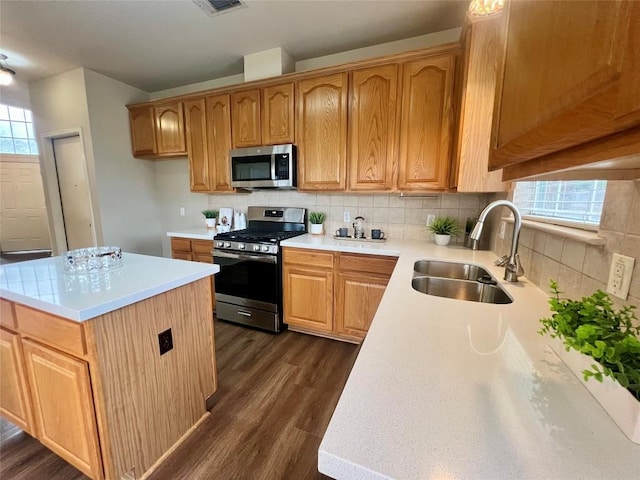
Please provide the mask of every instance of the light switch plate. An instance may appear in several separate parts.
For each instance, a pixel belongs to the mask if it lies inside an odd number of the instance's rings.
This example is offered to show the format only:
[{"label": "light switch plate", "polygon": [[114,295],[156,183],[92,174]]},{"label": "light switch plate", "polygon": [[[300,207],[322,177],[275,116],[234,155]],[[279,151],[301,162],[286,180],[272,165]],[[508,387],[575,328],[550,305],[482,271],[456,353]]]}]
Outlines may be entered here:
[{"label": "light switch plate", "polygon": [[614,252],[610,270],[609,279],[607,287],[607,292],[626,301],[628,294],[633,270],[635,262],[634,258],[615,253]]},{"label": "light switch plate", "polygon": [[432,225],[431,224],[435,219],[435,215],[431,214],[428,214],[427,217],[426,222],[426,226]]},{"label": "light switch plate", "polygon": [[351,221],[350,212],[348,211],[344,211],[343,214],[343,220],[346,224],[347,223]]}]

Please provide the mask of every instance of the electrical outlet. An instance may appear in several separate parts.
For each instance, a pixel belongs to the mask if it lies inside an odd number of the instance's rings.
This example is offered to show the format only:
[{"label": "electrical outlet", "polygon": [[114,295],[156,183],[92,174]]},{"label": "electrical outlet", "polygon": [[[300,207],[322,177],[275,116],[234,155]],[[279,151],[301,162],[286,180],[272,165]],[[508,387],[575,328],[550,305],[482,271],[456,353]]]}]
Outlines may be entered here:
[{"label": "electrical outlet", "polygon": [[179,215],[184,217],[186,213],[185,207],[180,207],[179,210]]},{"label": "electrical outlet", "polygon": [[435,215],[431,214],[428,214],[426,220],[426,226],[432,225],[431,224],[435,219]]},{"label": "electrical outlet", "polygon": [[349,211],[345,211],[344,213],[343,211],[343,220],[346,224],[347,223],[351,221],[350,213]]},{"label": "electrical outlet", "polygon": [[158,338],[159,344],[160,355],[162,355],[173,349],[173,344],[171,328],[164,331],[158,334]]},{"label": "electrical outlet", "polygon": [[505,235],[506,227],[506,223],[505,221],[501,221],[500,227],[499,234],[500,239],[504,239]]},{"label": "electrical outlet", "polygon": [[607,287],[607,291],[613,295],[624,300],[627,300],[633,270],[635,262],[635,258],[614,253],[610,270],[609,279]]}]

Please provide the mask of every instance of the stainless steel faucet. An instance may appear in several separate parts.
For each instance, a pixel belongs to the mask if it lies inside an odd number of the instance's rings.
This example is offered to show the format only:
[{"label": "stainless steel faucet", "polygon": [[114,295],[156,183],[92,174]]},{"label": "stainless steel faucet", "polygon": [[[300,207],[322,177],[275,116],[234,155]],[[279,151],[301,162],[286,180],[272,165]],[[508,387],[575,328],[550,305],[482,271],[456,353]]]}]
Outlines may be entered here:
[{"label": "stainless steel faucet", "polygon": [[520,231],[522,224],[521,215],[516,205],[509,201],[505,200],[499,200],[491,203],[484,208],[479,217],[478,221],[470,235],[471,240],[480,240],[485,219],[490,211],[499,206],[504,206],[510,209],[513,213],[515,218],[510,255],[507,260],[504,256],[496,262],[496,265],[505,266],[504,280],[511,282],[518,282],[518,276],[524,275],[524,270],[521,265],[518,252],[517,254]]}]

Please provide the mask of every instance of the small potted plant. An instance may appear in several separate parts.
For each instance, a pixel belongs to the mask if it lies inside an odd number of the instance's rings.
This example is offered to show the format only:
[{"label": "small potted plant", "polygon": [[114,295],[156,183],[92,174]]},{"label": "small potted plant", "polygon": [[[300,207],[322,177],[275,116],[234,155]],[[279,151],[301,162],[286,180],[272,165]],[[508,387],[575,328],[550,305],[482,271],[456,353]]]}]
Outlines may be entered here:
[{"label": "small potted plant", "polygon": [[218,210],[208,209],[206,209],[201,212],[204,215],[205,219],[207,229],[211,229],[215,228],[216,220],[218,216]]},{"label": "small potted plant", "polygon": [[434,234],[435,244],[443,246],[448,245],[452,236],[457,236],[461,231],[460,227],[456,219],[449,216],[439,216],[434,219],[427,227],[428,230]]},{"label": "small potted plant", "polygon": [[325,213],[319,212],[311,212],[309,215],[310,229],[310,233],[316,235],[323,235],[323,223],[326,217]]}]

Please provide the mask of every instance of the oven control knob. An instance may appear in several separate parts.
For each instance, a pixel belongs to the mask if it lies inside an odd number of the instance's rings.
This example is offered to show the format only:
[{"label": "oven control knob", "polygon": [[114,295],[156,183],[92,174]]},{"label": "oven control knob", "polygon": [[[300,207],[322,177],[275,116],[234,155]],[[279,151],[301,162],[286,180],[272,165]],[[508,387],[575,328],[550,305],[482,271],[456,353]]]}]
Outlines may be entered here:
[{"label": "oven control knob", "polygon": [[217,241],[215,246],[218,247],[223,247],[224,243],[219,241]]},{"label": "oven control knob", "polygon": [[253,247],[253,251],[258,251],[260,250],[260,246],[258,245],[254,245]]},{"label": "oven control knob", "polygon": [[241,243],[240,242],[237,246],[238,249],[243,250],[245,249],[245,244]]},{"label": "oven control knob", "polygon": [[229,242],[224,242],[224,243],[223,247],[225,248],[229,248],[231,247],[231,243]]},{"label": "oven control knob", "polygon": [[265,245],[264,244],[261,248],[261,251],[266,252],[269,250],[269,246]]}]

